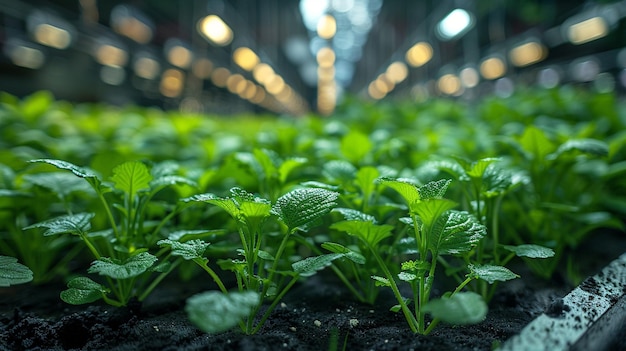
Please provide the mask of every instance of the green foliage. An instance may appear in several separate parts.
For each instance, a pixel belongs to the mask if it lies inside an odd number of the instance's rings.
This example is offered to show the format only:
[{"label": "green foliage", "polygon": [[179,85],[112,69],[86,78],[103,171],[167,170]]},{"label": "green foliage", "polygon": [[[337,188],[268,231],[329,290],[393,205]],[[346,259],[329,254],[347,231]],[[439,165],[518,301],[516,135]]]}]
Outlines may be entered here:
[{"label": "green foliage", "polygon": [[33,280],[33,272],[27,267],[19,263],[16,258],[4,256],[0,256],[0,287],[7,287],[13,285],[21,284],[29,282]]}]

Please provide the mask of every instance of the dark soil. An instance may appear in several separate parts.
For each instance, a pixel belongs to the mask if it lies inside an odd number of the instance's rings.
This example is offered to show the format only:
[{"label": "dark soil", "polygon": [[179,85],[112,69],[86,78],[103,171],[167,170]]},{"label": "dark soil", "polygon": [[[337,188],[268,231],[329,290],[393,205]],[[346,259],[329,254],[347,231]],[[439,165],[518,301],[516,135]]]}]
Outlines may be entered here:
[{"label": "dark soil", "polygon": [[[0,290],[0,350],[172,350],[328,350],[334,338],[340,351],[346,343],[346,350],[490,350],[521,330],[529,322],[543,312],[556,313],[563,307],[560,298],[574,288],[560,279],[544,281],[534,278],[528,273],[519,279],[502,284],[490,305],[490,311],[485,321],[477,325],[456,327],[441,324],[428,336],[412,335],[402,314],[388,311],[394,303],[393,295],[385,291],[381,294],[377,306],[359,304],[328,274],[323,273],[309,278],[291,291],[271,316],[258,334],[249,336],[235,330],[211,336],[200,331],[189,322],[184,311],[185,298],[208,288],[208,280],[183,284],[165,283],[143,303],[117,309],[102,303],[86,306],[73,306],[63,303],[57,295],[65,288],[59,285],[35,286],[27,284]],[[601,260],[589,266],[585,274],[592,274],[620,254],[603,251]]]}]

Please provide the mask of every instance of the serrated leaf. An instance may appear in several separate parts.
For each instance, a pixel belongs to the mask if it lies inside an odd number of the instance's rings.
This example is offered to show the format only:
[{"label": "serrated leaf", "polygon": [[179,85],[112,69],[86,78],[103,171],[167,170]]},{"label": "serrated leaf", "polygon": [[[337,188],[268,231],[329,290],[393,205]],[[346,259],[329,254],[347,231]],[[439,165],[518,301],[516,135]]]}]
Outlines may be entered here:
[{"label": "serrated leaf", "polygon": [[474,216],[465,211],[460,211],[450,210],[440,217],[433,225],[429,240],[433,252],[439,254],[449,254],[453,255],[468,251],[480,241],[486,234],[486,227],[478,222]]},{"label": "serrated leaf", "polygon": [[223,229],[219,229],[215,230],[181,230],[170,233],[167,237],[170,240],[174,241],[185,242],[193,238],[198,239],[216,235],[222,235],[227,233],[227,231]]},{"label": "serrated leaf", "polygon": [[191,296],[186,302],[185,310],[189,319],[193,323],[201,330],[207,333],[217,333],[225,331],[237,325],[241,320],[249,315],[254,307],[260,303],[260,297],[258,293],[250,291],[238,292],[233,292],[226,294],[215,291],[210,291]]},{"label": "serrated leaf", "polygon": [[294,262],[292,265],[293,270],[298,273],[302,276],[310,276],[330,265],[331,265],[334,260],[343,256],[343,254],[335,253],[330,253],[332,254],[327,254],[311,257],[306,258],[300,261]]},{"label": "serrated leaf", "polygon": [[501,160],[498,158],[483,158],[471,163],[470,169],[466,169],[467,175],[472,178],[478,179],[482,178],[484,174],[490,165]]},{"label": "serrated leaf", "polygon": [[262,250],[258,250],[258,257],[266,261],[273,261],[275,260],[274,256],[269,253],[269,252]]},{"label": "serrated leaf", "polygon": [[116,279],[128,279],[139,275],[145,272],[157,261],[157,257],[147,252],[143,252],[129,258],[123,262],[117,262],[107,257],[102,257],[98,260],[94,261],[87,271],[90,273],[96,273]]},{"label": "serrated leaf", "polygon": [[411,212],[419,216],[422,223],[427,226],[430,226],[447,211],[452,209],[457,206],[457,203],[453,201],[448,199],[438,198],[432,198],[427,200],[419,201],[412,203],[410,207]]},{"label": "serrated leaf", "polygon": [[358,264],[366,264],[366,259],[363,255],[344,246],[340,244],[329,242],[321,243],[321,247],[331,252],[343,254],[345,257]]},{"label": "serrated leaf", "polygon": [[27,162],[34,163],[46,163],[54,166],[60,169],[68,170],[77,176],[83,178],[95,178],[99,179],[98,175],[92,170],[84,167],[80,167],[71,163],[62,160],[50,159],[34,159]]},{"label": "serrated leaf", "polygon": [[315,221],[331,211],[337,205],[336,201],[339,195],[338,193],[320,188],[303,188],[296,189],[280,197],[272,208],[272,212],[280,218],[290,230],[309,224]]},{"label": "serrated leaf", "polygon": [[451,179],[439,179],[441,180],[433,181],[429,182],[418,188],[419,195],[421,200],[438,199],[442,198],[447,190],[451,182]]},{"label": "serrated leaf", "polygon": [[196,182],[181,176],[175,175],[164,175],[153,179],[150,183],[150,188],[156,189],[174,185],[180,185],[184,184],[195,188],[198,186]]},{"label": "serrated leaf", "polygon": [[490,265],[477,265],[469,264],[468,267],[471,276],[487,281],[489,284],[493,284],[496,281],[505,281],[515,279],[521,277],[507,268],[502,266]]},{"label": "serrated leaf", "polygon": [[373,223],[377,223],[377,222],[374,216],[370,215],[354,209],[346,208],[335,208],[331,211],[333,212],[337,212],[341,214],[344,218],[346,220],[368,221]]},{"label": "serrated leaf", "polygon": [[33,272],[26,266],[17,262],[19,261],[15,258],[7,256],[0,256],[0,287],[7,287],[13,285],[26,283],[32,281],[33,277]]},{"label": "serrated leaf", "polygon": [[260,218],[269,217],[270,213],[272,207],[270,202],[266,200],[260,198],[256,198],[255,201],[247,201],[240,204],[239,208],[240,214],[248,218]]},{"label": "serrated leaf", "polygon": [[533,244],[524,244],[515,246],[509,245],[502,245],[505,249],[515,253],[517,257],[540,258],[547,258],[552,257],[556,254],[553,249],[542,246]]},{"label": "serrated leaf", "polygon": [[68,289],[61,292],[60,297],[63,301],[69,304],[76,305],[91,303],[102,298],[107,291],[105,287],[86,277],[77,277],[70,280],[67,285]]},{"label": "serrated leaf", "polygon": [[390,281],[386,278],[374,275],[373,276],[372,274],[371,279],[375,280],[376,286],[382,286],[389,287],[391,286]]},{"label": "serrated leaf", "polygon": [[33,224],[23,228],[24,230],[36,228],[46,228],[43,234],[45,236],[64,234],[68,234],[79,235],[87,233],[91,228],[90,220],[96,215],[93,213],[79,213],[72,215],[66,215],[54,218],[41,222]]},{"label": "serrated leaf", "polygon": [[374,247],[382,240],[390,236],[394,226],[388,225],[378,225],[368,221],[348,220],[350,221],[344,221],[333,223],[330,228],[348,233],[348,234],[356,236],[372,247]]},{"label": "serrated leaf", "polygon": [[398,278],[403,281],[410,282],[415,281],[418,277],[417,275],[412,273],[406,272],[402,272],[398,273]]},{"label": "serrated leaf", "polygon": [[444,322],[455,325],[460,325],[475,324],[483,321],[487,315],[488,309],[487,305],[480,295],[472,292],[459,292],[449,297],[444,297],[432,300],[422,307],[424,312],[429,313],[435,318],[437,318]]},{"label": "serrated leaf", "polygon": [[123,191],[133,198],[139,191],[150,189],[150,183],[153,179],[146,165],[137,161],[129,161],[131,162],[126,162],[119,165],[113,169],[113,175],[111,179],[115,184],[116,188]]},{"label": "serrated leaf", "polygon": [[55,193],[58,197],[62,199],[74,192],[93,192],[93,190],[89,184],[83,179],[66,172],[44,172],[46,173],[28,174],[23,177],[28,182],[47,189]]},{"label": "serrated leaf", "polygon": [[183,243],[167,239],[158,240],[157,244],[161,247],[167,246],[171,248],[172,255],[176,256],[180,256],[186,260],[190,260],[198,258],[203,258],[205,250],[210,244],[199,239],[191,240],[187,241]]},{"label": "serrated leaf", "polygon": [[378,180],[379,184],[389,187],[393,189],[400,194],[407,204],[411,204],[420,200],[420,195],[416,181],[404,178],[379,178]]}]

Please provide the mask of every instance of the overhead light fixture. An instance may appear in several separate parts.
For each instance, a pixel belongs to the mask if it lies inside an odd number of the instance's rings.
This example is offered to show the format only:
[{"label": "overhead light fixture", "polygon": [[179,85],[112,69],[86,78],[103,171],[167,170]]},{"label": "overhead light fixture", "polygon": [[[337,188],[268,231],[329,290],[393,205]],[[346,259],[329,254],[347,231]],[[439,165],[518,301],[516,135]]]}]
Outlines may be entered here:
[{"label": "overhead light fixture", "polygon": [[492,56],[482,61],[480,65],[480,73],[485,79],[492,80],[502,77],[506,72],[506,66],[503,59],[497,56]]},{"label": "overhead light fixture", "polygon": [[449,73],[440,77],[437,82],[437,86],[439,90],[443,93],[447,95],[457,95],[462,91],[462,87],[460,78],[453,74]]},{"label": "overhead light fixture", "polygon": [[567,27],[567,37],[570,42],[577,45],[583,44],[606,36],[609,32],[609,26],[606,20],[600,16],[596,16],[583,21],[572,24]]},{"label": "overhead light fixture", "polygon": [[233,53],[233,61],[242,68],[247,71],[252,71],[255,67],[260,61],[259,57],[254,53],[254,51],[249,48],[245,47],[238,47]]},{"label": "overhead light fixture", "polygon": [[337,26],[336,21],[334,17],[330,15],[323,15],[319,20],[317,26],[317,35],[324,39],[331,39],[335,35],[337,30]]},{"label": "overhead light fixture", "polygon": [[403,62],[397,61],[389,65],[385,73],[388,78],[393,82],[397,84],[403,81],[407,78],[408,74],[408,68]]},{"label": "overhead light fixture", "polygon": [[225,46],[231,43],[234,36],[233,32],[229,26],[219,17],[215,15],[208,15],[198,21],[197,26],[198,32],[210,41],[216,45],[221,46]]},{"label": "overhead light fixture", "polygon": [[425,64],[430,61],[433,55],[433,48],[429,43],[425,42],[418,42],[410,48],[407,52],[405,56],[407,63],[414,67],[419,67]]},{"label": "overhead light fixture", "polygon": [[547,56],[547,48],[543,44],[536,40],[530,40],[513,48],[509,53],[509,58],[513,65],[520,67],[528,66],[541,61]]},{"label": "overhead light fixture", "polygon": [[466,33],[474,24],[474,18],[469,12],[463,9],[457,8],[449,13],[446,17],[437,24],[436,32],[440,39],[445,40],[449,40],[457,38]]}]

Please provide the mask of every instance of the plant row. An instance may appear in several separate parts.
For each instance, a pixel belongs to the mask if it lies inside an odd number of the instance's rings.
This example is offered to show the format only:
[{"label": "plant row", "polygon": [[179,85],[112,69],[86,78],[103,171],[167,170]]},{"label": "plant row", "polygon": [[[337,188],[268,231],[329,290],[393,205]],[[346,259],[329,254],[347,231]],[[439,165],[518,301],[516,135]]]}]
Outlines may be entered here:
[{"label": "plant row", "polygon": [[[622,229],[626,208],[623,175],[626,170],[623,123],[615,96],[590,94],[566,88],[519,93],[508,99],[486,100],[476,105],[442,99],[422,104],[369,105],[348,100],[333,118],[310,116],[296,119],[256,116],[221,117],[192,115],[141,108],[115,108],[92,104],[76,105],[56,101],[44,91],[22,100],[4,94],[0,99],[0,154],[0,287],[27,282],[38,284],[61,279],[68,283],[60,298],[71,305],[101,301],[122,307],[134,299],[142,301],[166,278],[182,281],[206,277],[215,289],[190,297],[185,308],[191,320],[205,332],[218,332],[238,326],[246,333],[258,332],[282,298],[300,281],[322,270],[332,271],[359,302],[389,304],[390,309],[404,315],[411,332],[427,334],[440,322],[463,324],[481,322],[499,282],[520,277],[507,267],[512,260],[522,260],[537,275],[547,279],[564,266],[569,279],[578,279],[571,251],[599,229]],[[379,301],[379,289],[391,289],[396,302]],[[434,286],[453,286],[447,292],[433,296]]]}]

